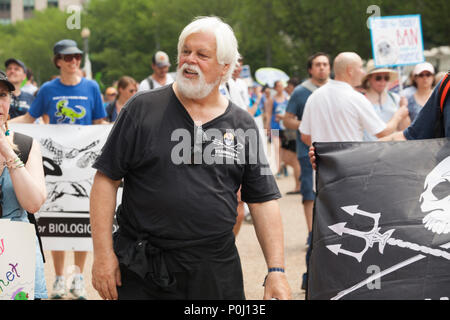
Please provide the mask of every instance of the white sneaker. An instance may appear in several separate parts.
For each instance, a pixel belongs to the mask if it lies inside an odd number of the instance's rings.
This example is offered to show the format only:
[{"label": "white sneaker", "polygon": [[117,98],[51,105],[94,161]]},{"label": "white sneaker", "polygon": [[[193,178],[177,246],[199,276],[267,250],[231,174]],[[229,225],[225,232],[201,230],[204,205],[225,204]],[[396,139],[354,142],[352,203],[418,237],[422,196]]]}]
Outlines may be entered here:
[{"label": "white sneaker", "polygon": [[86,293],[84,281],[83,276],[80,274],[74,276],[73,280],[71,285],[70,292],[75,299],[82,300],[86,300]]},{"label": "white sneaker", "polygon": [[53,299],[62,299],[67,294],[66,290],[64,277],[56,277],[56,279],[53,285],[52,292],[50,298]]}]

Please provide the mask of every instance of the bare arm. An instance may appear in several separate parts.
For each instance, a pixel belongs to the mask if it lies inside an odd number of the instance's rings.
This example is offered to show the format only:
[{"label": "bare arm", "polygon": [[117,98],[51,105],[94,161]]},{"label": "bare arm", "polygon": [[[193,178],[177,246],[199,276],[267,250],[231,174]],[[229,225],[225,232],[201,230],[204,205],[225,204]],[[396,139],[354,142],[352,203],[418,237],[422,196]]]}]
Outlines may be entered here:
[{"label": "bare arm", "polygon": [[116,300],[118,295],[116,286],[121,286],[121,278],[118,260],[114,252],[113,247],[112,235],[113,219],[115,211],[117,191],[121,181],[112,180],[101,172],[97,171],[91,191],[90,198],[90,220],[94,251],[94,260],[92,270],[92,282],[93,286],[98,292],[103,299],[112,300]]},{"label": "bare arm", "polygon": [[111,124],[103,118],[101,119],[99,119],[93,120],[93,124],[95,125],[100,124]]},{"label": "bare arm", "polygon": [[251,107],[248,107],[248,112],[253,116],[254,116],[258,108],[258,106],[261,100],[262,96],[263,95],[259,94]]},{"label": "bare arm", "polygon": [[387,136],[386,136],[383,137],[377,140],[381,141],[405,141],[406,139],[403,133],[404,132],[396,132]]},{"label": "bare arm", "polygon": [[[34,213],[38,211],[46,199],[46,190],[44,174],[42,161],[42,157],[39,144],[33,139],[32,147],[25,167],[14,169],[7,169],[9,170],[15,193],[18,201],[22,208],[31,213]],[[17,157],[13,151],[12,152],[7,159],[12,159]]]},{"label": "bare arm", "polygon": [[308,135],[301,133],[301,138],[304,144],[308,145],[306,146],[311,146],[312,144],[312,142],[311,135]]},{"label": "bare arm", "polygon": [[385,129],[381,132],[377,134],[376,135],[377,138],[381,138],[385,136],[389,135],[395,132],[399,126],[400,123],[407,117],[409,113],[407,107],[403,105],[398,109],[391,119],[387,124]]},{"label": "bare arm", "polygon": [[10,123],[35,123],[33,122],[37,119],[33,117],[27,112],[27,113],[21,116],[15,118],[8,121]]},{"label": "bare arm", "polygon": [[[248,204],[254,224],[257,237],[262,249],[268,268],[284,268],[284,241],[283,226],[277,200],[267,201],[268,202]],[[270,272],[267,277],[265,288],[264,299],[268,299],[275,298],[280,300],[291,299],[291,291],[285,274],[280,272]]]},{"label": "bare arm", "polygon": [[283,122],[285,127],[289,129],[296,130],[299,128],[301,121],[297,119],[296,115],[292,113],[288,112],[286,112],[284,116]]},{"label": "bare arm", "polygon": [[265,112],[265,120],[264,127],[266,130],[270,130],[271,129],[270,124],[272,116],[273,106],[273,101],[271,98],[267,98],[265,102],[264,108]]}]

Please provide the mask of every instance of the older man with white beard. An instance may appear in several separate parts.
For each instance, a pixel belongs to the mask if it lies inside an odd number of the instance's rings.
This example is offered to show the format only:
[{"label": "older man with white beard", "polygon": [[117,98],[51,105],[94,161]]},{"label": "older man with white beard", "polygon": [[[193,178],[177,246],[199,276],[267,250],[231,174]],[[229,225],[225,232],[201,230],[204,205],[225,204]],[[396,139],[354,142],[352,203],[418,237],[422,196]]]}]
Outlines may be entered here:
[{"label": "older man with white beard", "polygon": [[[178,45],[178,68],[176,81],[173,85],[135,95],[123,109],[113,128],[100,156],[94,165],[97,170],[91,194],[91,222],[94,247],[93,284],[103,299],[245,299],[241,266],[232,230],[236,219],[236,193],[242,184],[242,199],[249,204],[257,235],[267,263],[268,274],[265,280],[264,299],[289,299],[291,295],[284,271],[285,266],[282,222],[277,201],[280,194],[263,153],[258,151],[259,134],[251,115],[233,104],[220,94],[219,85],[229,79],[238,56],[236,39],[230,26],[214,16],[194,20],[181,33]],[[111,236],[117,189],[124,178],[124,190],[122,202],[117,212],[119,230]]]}]

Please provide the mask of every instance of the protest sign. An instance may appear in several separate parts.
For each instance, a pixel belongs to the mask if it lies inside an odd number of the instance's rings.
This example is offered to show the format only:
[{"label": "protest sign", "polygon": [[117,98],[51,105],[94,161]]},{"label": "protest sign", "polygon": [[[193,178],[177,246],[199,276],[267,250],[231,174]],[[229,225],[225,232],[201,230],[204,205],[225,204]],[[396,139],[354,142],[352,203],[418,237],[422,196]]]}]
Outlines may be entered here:
[{"label": "protest sign", "polygon": [[34,226],[27,222],[12,221],[4,219],[0,219],[0,300],[34,300],[35,275],[36,253],[36,238]]},{"label": "protest sign", "polygon": [[406,15],[404,16],[370,17],[369,19],[373,56],[376,67],[396,67],[400,66],[413,65],[424,62],[422,29],[421,24],[421,15]]},{"label": "protest sign", "polygon": [[[24,124],[10,124],[11,129],[32,137],[40,143],[45,175],[47,194],[47,200],[40,209],[38,223],[44,250],[65,250],[92,251],[92,243],[89,216],[89,197],[96,170],[91,167],[100,153],[113,125],[48,125]],[[121,200],[122,188],[118,191],[118,205]]]}]

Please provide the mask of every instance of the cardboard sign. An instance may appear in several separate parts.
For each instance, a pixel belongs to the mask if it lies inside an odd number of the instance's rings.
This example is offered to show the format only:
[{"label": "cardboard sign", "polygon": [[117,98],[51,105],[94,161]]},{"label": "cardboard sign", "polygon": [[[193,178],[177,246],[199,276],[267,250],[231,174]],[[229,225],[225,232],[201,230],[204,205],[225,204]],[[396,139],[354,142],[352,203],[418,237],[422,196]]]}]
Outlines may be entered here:
[{"label": "cardboard sign", "polygon": [[404,16],[376,17],[369,18],[373,55],[374,61],[376,67],[389,67],[410,65],[414,65],[425,61],[423,51],[423,40],[421,22],[421,15],[406,15]]},{"label": "cardboard sign", "polygon": [[5,219],[0,219],[0,300],[34,300],[35,275],[36,249],[36,239],[34,226],[27,222],[10,221]]}]

